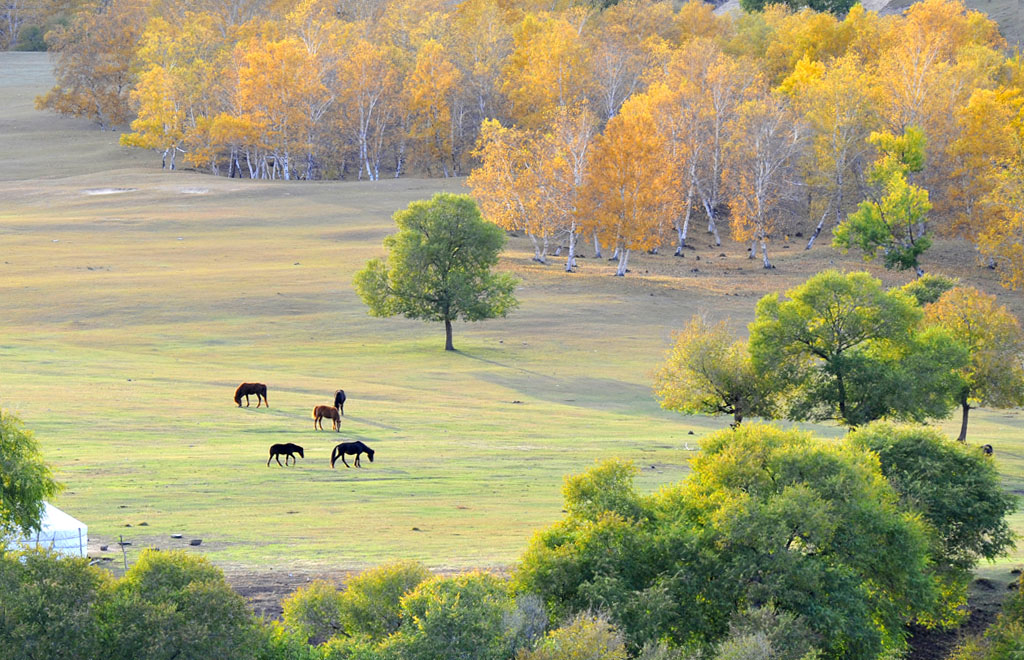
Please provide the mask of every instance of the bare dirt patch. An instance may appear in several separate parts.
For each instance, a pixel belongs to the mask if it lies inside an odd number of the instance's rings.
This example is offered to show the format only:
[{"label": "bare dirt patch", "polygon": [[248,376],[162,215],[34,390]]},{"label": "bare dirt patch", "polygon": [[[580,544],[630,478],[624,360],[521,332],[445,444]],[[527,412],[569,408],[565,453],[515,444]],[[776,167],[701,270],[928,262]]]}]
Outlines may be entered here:
[{"label": "bare dirt patch", "polygon": [[91,196],[120,194],[132,192],[136,190],[135,188],[96,188],[94,189],[87,189],[83,191],[83,194]]}]

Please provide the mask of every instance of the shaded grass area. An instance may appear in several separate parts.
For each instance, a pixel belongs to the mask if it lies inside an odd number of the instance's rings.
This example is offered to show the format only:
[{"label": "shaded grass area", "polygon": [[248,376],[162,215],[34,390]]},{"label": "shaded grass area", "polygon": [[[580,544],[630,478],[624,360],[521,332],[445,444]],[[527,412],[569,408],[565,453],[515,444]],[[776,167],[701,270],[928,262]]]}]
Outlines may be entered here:
[{"label": "shaded grass area", "polygon": [[[593,257],[587,245],[577,274],[564,274],[561,259],[538,266],[526,239],[512,238],[500,267],[519,276],[521,308],[506,319],[455,326],[456,354],[443,352],[443,329],[417,321],[369,318],[351,286],[352,275],[371,257],[382,255],[381,239],[393,230],[391,213],[438,190],[462,191],[462,180],[406,180],[365,183],[254,182],[159,170],[157,156],[117,147],[115,135],[30,110],[31,97],[49,86],[43,54],[0,54],[0,145],[7,154],[0,170],[0,401],[34,430],[66,490],[55,503],[89,524],[94,546],[124,538],[139,547],[187,547],[225,566],[254,568],[274,563],[313,569],[362,567],[395,558],[414,558],[436,567],[504,566],[516,560],[534,531],[560,518],[562,479],[612,455],[636,460],[644,491],[683,479],[702,435],[726,426],[729,419],[685,418],[660,410],[650,391],[651,378],[677,330],[696,312],[727,319],[742,333],[759,295],[795,285],[823,267],[862,268],[861,262],[823,247],[804,253],[797,240],[773,245],[778,269],[765,272],[746,259],[742,246],[696,244],[683,260],[664,255],[633,255],[627,278],[612,278],[613,264]],[[1024,447],[1021,412],[979,412],[972,419],[971,443],[993,443],[1006,487],[1024,493]],[[1000,291],[989,271],[974,267],[963,245],[944,244],[935,252],[936,269],[964,277],[1021,313],[1019,295]],[[339,387],[349,394],[341,433],[313,431],[311,408],[329,402]],[[378,452],[361,470],[327,466],[333,444],[358,438]],[[240,381],[267,382],[270,409],[236,408],[230,396]],[[307,452],[294,468],[266,467],[268,447],[276,442],[296,442]],[[871,268],[891,285],[907,279]],[[819,425],[815,430],[834,438],[839,430]]]}]

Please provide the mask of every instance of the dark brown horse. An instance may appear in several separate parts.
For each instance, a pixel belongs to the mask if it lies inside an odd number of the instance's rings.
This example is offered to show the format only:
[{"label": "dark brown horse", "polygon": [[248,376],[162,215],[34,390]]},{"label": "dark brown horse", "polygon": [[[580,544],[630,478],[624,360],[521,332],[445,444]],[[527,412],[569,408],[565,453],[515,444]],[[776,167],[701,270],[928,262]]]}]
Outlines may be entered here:
[{"label": "dark brown horse", "polygon": [[337,408],[342,416],[344,415],[344,404],[346,400],[346,396],[344,390],[338,390],[335,395],[334,404],[335,408]]},{"label": "dark brown horse", "polygon": [[236,390],[234,396],[234,400],[239,407],[241,407],[241,399],[244,395],[246,399],[246,407],[249,407],[249,395],[256,395],[258,403],[257,408],[261,406],[261,400],[269,409],[269,404],[266,397],[267,391],[267,385],[260,383],[242,383]]},{"label": "dark brown horse", "polygon": [[333,449],[330,464],[333,469],[336,461],[339,457],[346,467],[350,467],[343,456],[347,455],[355,455],[354,465],[361,468],[360,461],[360,455],[365,452],[372,463],[374,459],[374,451],[360,441],[340,443]]},{"label": "dark brown horse", "polygon": [[270,458],[268,458],[267,465],[269,468],[271,460],[276,459],[279,465],[282,465],[279,458],[280,455],[286,455],[285,467],[288,463],[290,457],[295,465],[296,460],[295,453],[304,458],[303,448],[297,444],[291,443],[283,443],[281,444],[273,444],[270,448]]},{"label": "dark brown horse", "polygon": [[322,418],[327,418],[332,420],[332,428],[336,431],[340,431],[340,418],[338,409],[331,406],[319,405],[313,409],[312,416],[314,420],[314,427],[323,430],[322,423]]}]

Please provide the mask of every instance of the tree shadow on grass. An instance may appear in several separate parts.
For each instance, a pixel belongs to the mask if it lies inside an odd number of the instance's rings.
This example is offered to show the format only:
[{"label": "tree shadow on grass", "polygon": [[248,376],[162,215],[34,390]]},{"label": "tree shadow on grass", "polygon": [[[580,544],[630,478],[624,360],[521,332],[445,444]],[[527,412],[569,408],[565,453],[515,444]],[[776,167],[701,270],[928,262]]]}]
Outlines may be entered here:
[{"label": "tree shadow on grass", "polygon": [[550,402],[624,414],[648,416],[654,414],[660,416],[663,412],[657,404],[650,386],[609,378],[578,377],[560,378],[489,359],[461,353],[465,357],[497,366],[502,370],[476,374],[481,380],[517,391],[521,395],[514,400],[539,399]]}]

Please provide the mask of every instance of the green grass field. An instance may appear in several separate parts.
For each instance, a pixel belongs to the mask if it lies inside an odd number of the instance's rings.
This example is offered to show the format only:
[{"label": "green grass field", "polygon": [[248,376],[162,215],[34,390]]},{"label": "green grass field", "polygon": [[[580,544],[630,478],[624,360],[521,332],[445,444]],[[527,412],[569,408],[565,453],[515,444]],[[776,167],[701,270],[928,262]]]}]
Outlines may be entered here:
[{"label": "green grass field", "polygon": [[[513,239],[500,267],[521,277],[521,308],[506,319],[455,326],[456,354],[443,352],[443,327],[414,321],[370,318],[352,288],[352,275],[371,257],[381,255],[393,212],[438,190],[463,191],[462,180],[303,183],[265,183],[159,170],[159,156],[117,146],[117,135],[31,109],[32,98],[52,84],[45,54],[0,53],[0,406],[23,417],[67,488],[54,503],[88,524],[94,547],[124,536],[134,554],[140,547],[187,547],[187,539],[203,538],[199,551],[224,568],[245,570],[282,563],[311,570],[351,570],[394,558],[416,558],[436,568],[507,566],[521,554],[533,531],[560,518],[562,478],[613,455],[636,460],[644,490],[682,479],[702,435],[727,425],[726,418],[687,418],[660,410],[649,386],[674,331],[699,311],[744,327],[760,294],[794,285],[833,260],[838,267],[860,268],[859,262],[823,246],[811,252],[774,245],[777,270],[766,273],[747,261],[739,245],[700,249],[685,259],[637,254],[627,278],[613,278],[609,262],[583,258],[579,274],[565,275],[559,258],[547,266],[534,265],[525,239]],[[973,415],[971,443],[992,442],[1007,488],[1024,493],[1024,413],[982,411]],[[967,264],[950,271],[995,294],[1021,315],[1021,295],[1000,290],[989,271],[973,267],[967,247],[946,245],[937,253]],[[328,467],[330,449],[341,440],[361,439],[377,451],[377,460],[360,470]],[[349,395],[341,434],[313,431],[311,408],[329,402],[339,387]],[[267,382],[271,409],[237,409],[230,398],[239,381]],[[268,445],[291,441],[307,449],[295,468],[266,467]],[[872,269],[891,284],[907,279]],[[815,427],[823,434],[837,436],[835,427]],[[1022,562],[1024,546],[1009,561]],[[1013,521],[1024,532],[1024,514]]]}]

